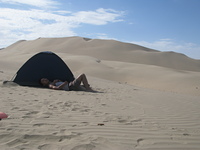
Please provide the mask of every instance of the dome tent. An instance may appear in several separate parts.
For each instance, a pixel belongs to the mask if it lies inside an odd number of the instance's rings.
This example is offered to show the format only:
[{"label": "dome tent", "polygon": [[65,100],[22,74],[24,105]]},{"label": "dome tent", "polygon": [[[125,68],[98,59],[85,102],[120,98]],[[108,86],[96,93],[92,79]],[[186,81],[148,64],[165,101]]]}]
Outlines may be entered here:
[{"label": "dome tent", "polygon": [[37,54],[32,57],[18,70],[14,79],[13,78],[13,82],[23,86],[31,86],[36,87],[41,86],[39,82],[40,79],[42,78],[46,78],[50,80],[51,81],[55,79],[59,79],[64,81],[68,81],[69,82],[74,80],[74,76],[69,68],[61,58],[52,52],[47,52],[49,51],[45,52],[41,52]]}]

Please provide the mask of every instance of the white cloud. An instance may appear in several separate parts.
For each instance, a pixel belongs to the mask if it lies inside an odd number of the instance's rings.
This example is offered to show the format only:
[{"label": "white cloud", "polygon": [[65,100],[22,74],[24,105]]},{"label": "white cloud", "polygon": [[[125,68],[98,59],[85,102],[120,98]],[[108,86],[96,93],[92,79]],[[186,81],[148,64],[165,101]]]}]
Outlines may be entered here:
[{"label": "white cloud", "polygon": [[53,13],[62,14],[62,15],[72,13],[69,11],[60,10],[58,11],[53,11]]},{"label": "white cloud", "polygon": [[32,6],[45,8],[54,7],[58,5],[59,5],[59,3],[55,1],[51,0],[0,0],[0,2],[4,3],[15,4],[23,4],[30,5]]},{"label": "white cloud", "polygon": [[77,34],[72,29],[78,27],[82,24],[104,25],[110,22],[122,21],[117,19],[118,17],[122,16],[122,12],[120,12],[113,10],[100,8],[95,11],[82,11],[74,13],[66,11],[47,11],[38,9],[24,10],[15,9],[7,8],[0,8],[0,38],[1,36],[0,43],[0,47],[4,47],[17,41],[18,40],[24,39],[28,40],[40,37],[54,37],[73,36]]},{"label": "white cloud", "polygon": [[85,23],[97,25],[104,25],[108,23],[109,22],[116,22],[121,21],[123,20],[119,20],[115,18],[119,17],[123,15],[123,12],[119,12],[111,9],[105,9],[101,8],[94,11],[82,11],[75,13],[74,14],[75,17],[79,19],[80,22]]},{"label": "white cloud", "polygon": [[99,39],[103,39],[112,40],[119,40],[117,38],[111,37],[105,33],[94,33],[95,37]]}]

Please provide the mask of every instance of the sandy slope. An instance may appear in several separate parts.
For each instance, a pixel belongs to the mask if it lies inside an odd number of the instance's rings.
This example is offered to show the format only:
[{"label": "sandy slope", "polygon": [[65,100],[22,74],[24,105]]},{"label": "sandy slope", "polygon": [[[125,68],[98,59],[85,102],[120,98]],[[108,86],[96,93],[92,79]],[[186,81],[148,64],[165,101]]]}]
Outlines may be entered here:
[{"label": "sandy slope", "polygon": [[99,93],[54,91],[52,90],[13,86],[0,87],[3,94],[0,99],[1,101],[1,110],[10,115],[10,118],[0,122],[0,143],[1,149],[32,149],[53,150],[57,149],[76,150],[112,150],[155,149],[164,149],[169,150],[186,149],[198,150],[200,146],[200,120],[199,116],[200,104],[199,97],[195,96],[183,95],[165,92],[161,92],[118,83],[96,78],[89,77],[90,82]]},{"label": "sandy slope", "polygon": [[200,61],[189,58],[183,55],[172,52],[161,52],[149,49],[136,45],[107,40],[95,40],[78,37],[71,37],[69,38],[42,38],[31,41],[20,41],[0,51],[0,79],[1,83],[5,80],[10,80],[22,64],[31,57],[38,52],[50,50],[54,52],[62,58],[76,75],[83,72],[87,74],[91,85],[99,93],[81,92],[73,92],[57,91],[46,89],[23,87],[11,85],[1,85],[0,110],[8,114],[10,118],[0,121],[0,146],[2,150],[31,149],[53,150],[57,149],[76,150],[147,150],[164,150],[198,150],[200,146],[200,118],[199,116],[200,104],[199,98],[200,94]]}]

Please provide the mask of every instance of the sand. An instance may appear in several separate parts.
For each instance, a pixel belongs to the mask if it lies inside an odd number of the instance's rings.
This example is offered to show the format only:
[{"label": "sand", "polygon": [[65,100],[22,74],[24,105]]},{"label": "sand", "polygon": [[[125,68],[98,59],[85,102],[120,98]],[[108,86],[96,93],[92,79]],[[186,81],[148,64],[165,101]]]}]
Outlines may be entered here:
[{"label": "sand", "polygon": [[[182,54],[171,52],[162,52],[150,49],[137,45],[110,40],[106,40],[88,39],[80,37],[70,37],[66,38],[41,38],[31,41],[20,41],[0,51],[0,89],[1,93],[0,102],[0,112],[5,112],[10,117],[0,121],[0,146],[2,150],[34,150],[38,149],[47,150],[118,150],[199,150],[200,146],[200,100],[200,60],[192,59]],[[91,86],[98,92],[69,91],[70,92],[28,87],[24,87],[13,84],[2,85],[3,81],[10,80],[21,66],[26,61],[36,53],[43,51],[53,51],[64,60],[76,76],[81,73],[86,73]]]}]

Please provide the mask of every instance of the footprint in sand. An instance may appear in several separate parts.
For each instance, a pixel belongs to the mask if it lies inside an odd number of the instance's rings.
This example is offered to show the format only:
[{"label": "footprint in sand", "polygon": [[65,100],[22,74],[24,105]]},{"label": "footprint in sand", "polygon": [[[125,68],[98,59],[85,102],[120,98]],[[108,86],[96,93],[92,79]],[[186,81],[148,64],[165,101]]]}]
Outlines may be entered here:
[{"label": "footprint in sand", "polygon": [[10,110],[14,110],[21,109],[19,107],[14,107]]},{"label": "footprint in sand", "polygon": [[70,150],[80,150],[84,149],[87,150],[91,150],[95,148],[97,146],[95,146],[91,144],[84,144],[76,146]]},{"label": "footprint in sand", "polygon": [[191,135],[187,133],[183,133],[184,136],[189,136]]},{"label": "footprint in sand", "polygon": [[39,111],[33,111],[26,113],[26,115],[34,115],[39,113]]},{"label": "footprint in sand", "polygon": [[143,144],[141,143],[145,140],[141,138],[139,138],[138,140],[137,138],[137,143],[136,147]]},{"label": "footprint in sand", "polygon": [[37,127],[50,126],[54,126],[55,124],[42,123],[36,123],[38,124],[33,124],[33,127]]},{"label": "footprint in sand", "polygon": [[66,107],[71,107],[73,105],[69,102],[65,102],[64,105]]},{"label": "footprint in sand", "polygon": [[83,126],[88,126],[89,124],[89,122],[80,122],[82,123],[72,125],[72,127],[75,127],[80,126],[78,127]]},{"label": "footprint in sand", "polygon": [[32,112],[28,112],[23,116],[21,117],[24,118],[29,118],[33,116],[31,115],[35,115],[39,113],[39,111],[30,111]]},{"label": "footprint in sand", "polygon": [[128,121],[124,119],[119,119],[118,122],[121,123],[126,123]]}]

